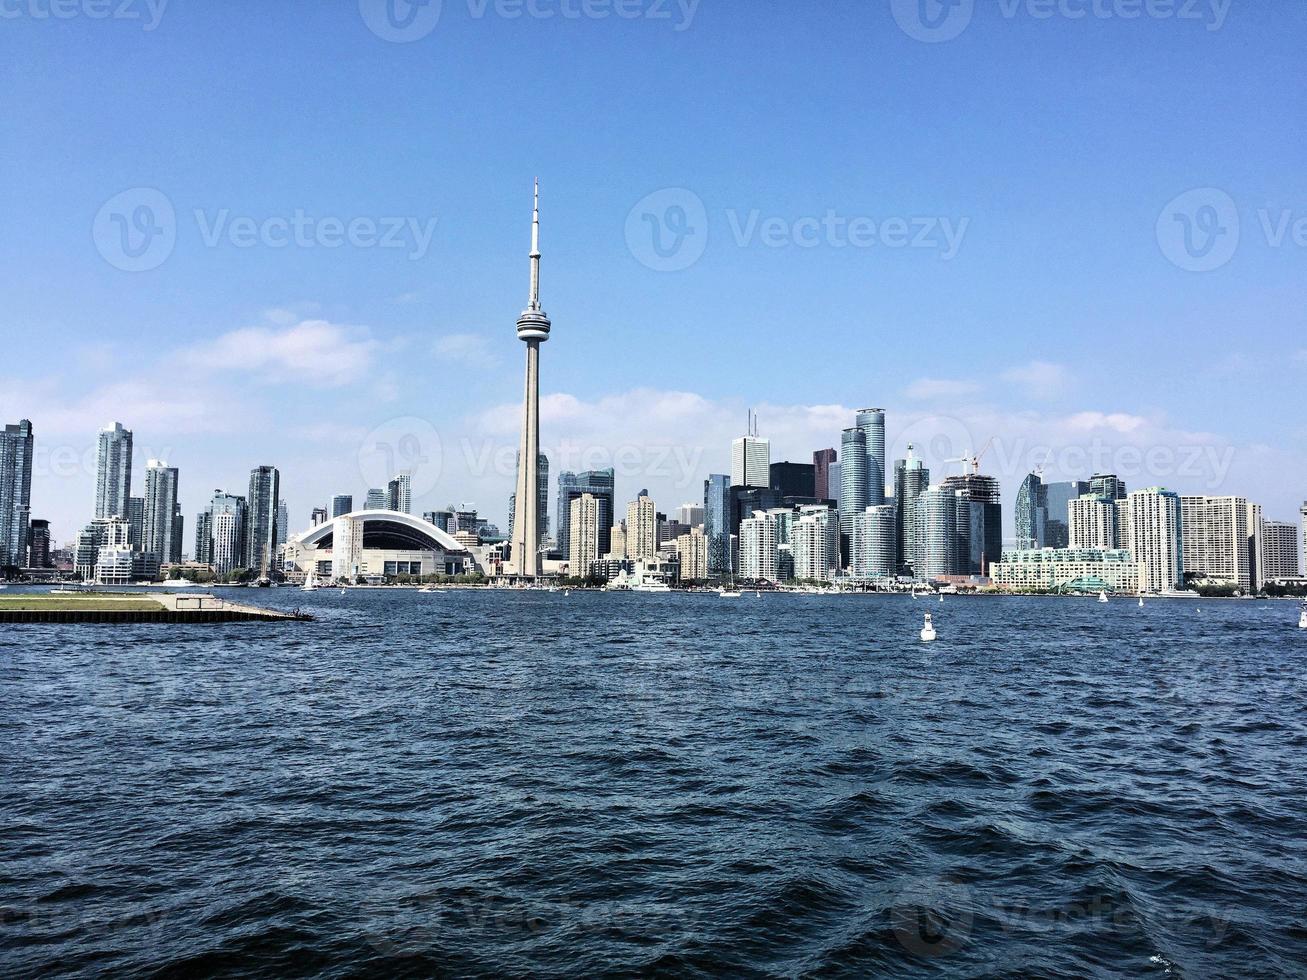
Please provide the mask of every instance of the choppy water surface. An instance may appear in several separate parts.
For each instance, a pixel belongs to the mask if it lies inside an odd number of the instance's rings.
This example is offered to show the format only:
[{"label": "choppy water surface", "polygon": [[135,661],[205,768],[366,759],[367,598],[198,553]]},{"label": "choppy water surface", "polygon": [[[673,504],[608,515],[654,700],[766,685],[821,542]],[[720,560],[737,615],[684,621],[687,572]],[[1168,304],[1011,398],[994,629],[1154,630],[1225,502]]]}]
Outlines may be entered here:
[{"label": "choppy water surface", "polygon": [[[678,973],[707,975],[1186,976],[1302,975],[1307,958],[1307,641],[1290,603],[1161,601],[1147,605],[1047,599],[951,599],[942,605],[900,597],[713,596],[265,591],[240,596],[317,612],[316,623],[182,627],[0,626],[0,973],[346,975]],[[927,647],[915,639],[923,610],[935,614],[941,640]]]}]

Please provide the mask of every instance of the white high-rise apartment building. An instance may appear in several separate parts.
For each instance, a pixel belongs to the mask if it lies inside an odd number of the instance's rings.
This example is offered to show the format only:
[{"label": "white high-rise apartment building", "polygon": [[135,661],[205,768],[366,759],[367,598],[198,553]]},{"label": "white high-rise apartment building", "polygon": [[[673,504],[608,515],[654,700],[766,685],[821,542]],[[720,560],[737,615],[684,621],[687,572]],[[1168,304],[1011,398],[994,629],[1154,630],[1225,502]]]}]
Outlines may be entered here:
[{"label": "white high-rise apartment building", "polygon": [[774,515],[761,511],[755,511],[753,516],[741,521],[739,538],[740,556],[740,576],[747,580],[777,581],[777,547],[776,520]]},{"label": "white high-rise apartment building", "polygon": [[1264,581],[1270,581],[1297,578],[1301,574],[1298,549],[1298,528],[1291,523],[1271,520],[1262,520],[1262,561]]},{"label": "white high-rise apartment building", "polygon": [[1237,496],[1204,496],[1188,495],[1181,498],[1183,547],[1183,567],[1186,574],[1223,581],[1245,590],[1259,590],[1262,579],[1261,507]]},{"label": "white high-rise apartment building", "polygon": [[124,517],[128,515],[128,499],[130,495],[133,434],[118,422],[100,432],[98,448],[95,518]]},{"label": "white high-rise apartment building", "polygon": [[701,528],[696,527],[675,539],[675,546],[680,559],[680,573],[683,581],[702,581],[708,579],[707,558],[707,540]]},{"label": "white high-rise apartment building", "polygon": [[770,440],[751,435],[747,435],[734,440],[732,444],[731,467],[731,486],[768,487],[770,483]]},{"label": "white high-rise apartment building", "polygon": [[171,562],[180,555],[180,541],[174,541],[174,533],[177,528],[175,517],[178,509],[178,492],[179,478],[177,468],[168,466],[166,461],[152,459],[147,462],[144,512],[143,551],[154,555],[161,564]]},{"label": "white high-rise apartment building", "polygon": [[839,566],[840,552],[839,547],[840,525],[837,513],[831,508],[821,505],[805,505],[800,508],[796,517],[791,521],[789,531],[789,542],[794,564],[794,577],[799,578],[828,581]]},{"label": "white high-rise apartment building", "polygon": [[606,557],[620,559],[628,557],[626,527],[625,522],[620,522],[612,527],[610,534],[610,551]]},{"label": "white high-rise apartment building", "polygon": [[1138,570],[1137,581],[1140,592],[1158,593],[1176,591],[1183,587],[1182,519],[1180,496],[1159,486],[1129,493],[1129,539]]},{"label": "white high-rise apartment building", "polygon": [[627,513],[627,537],[626,546],[629,557],[639,559],[654,558],[657,554],[657,523],[654,502],[650,497],[643,495],[636,500],[629,503]]},{"label": "white high-rise apartment building", "polygon": [[573,499],[570,506],[569,522],[570,544],[570,569],[573,576],[588,576],[591,563],[599,559],[600,526],[600,515],[599,499],[591,494],[585,493]]},{"label": "white high-rise apartment building", "polygon": [[1115,549],[1120,542],[1119,525],[1119,515],[1115,500],[1100,496],[1083,495],[1069,501],[1069,548],[1074,549]]}]

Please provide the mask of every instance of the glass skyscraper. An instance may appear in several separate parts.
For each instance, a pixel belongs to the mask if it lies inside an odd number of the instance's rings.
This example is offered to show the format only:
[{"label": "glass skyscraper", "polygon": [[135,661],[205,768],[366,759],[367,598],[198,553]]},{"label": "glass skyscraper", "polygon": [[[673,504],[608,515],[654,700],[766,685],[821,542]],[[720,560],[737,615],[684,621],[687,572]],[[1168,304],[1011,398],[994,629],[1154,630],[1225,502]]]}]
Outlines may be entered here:
[{"label": "glass skyscraper", "polygon": [[710,474],[704,482],[704,532],[707,550],[707,569],[710,576],[730,575],[732,566],[732,555],[731,538],[733,531],[730,521],[731,499],[730,477],[726,474]]},{"label": "glass skyscraper", "polygon": [[885,411],[879,408],[870,408],[857,411],[854,425],[864,433],[867,464],[866,476],[867,484],[867,506],[879,506],[885,502],[886,484],[886,464]]},{"label": "glass skyscraper", "polygon": [[30,522],[31,485],[34,436],[31,421],[25,419],[16,424],[6,425],[0,437],[0,565],[20,567],[25,566]]},{"label": "glass skyscraper", "polygon": [[1015,523],[1016,549],[1023,550],[1045,547],[1048,510],[1047,491],[1040,475],[1036,473],[1029,473],[1021,485],[1016,498],[1014,519]]},{"label": "glass skyscraper", "polygon": [[95,518],[126,517],[128,513],[128,500],[131,489],[132,446],[133,438],[131,430],[125,429],[121,423],[114,423],[112,427],[100,431],[98,450]]},{"label": "glass skyscraper", "polygon": [[273,466],[258,466],[250,472],[249,491],[246,501],[246,530],[244,546],[244,567],[262,574],[275,566],[276,555],[275,550],[277,512],[280,499],[279,486],[279,471]]},{"label": "glass skyscraper", "polygon": [[1045,484],[1046,516],[1044,547],[1065,548],[1069,546],[1069,504],[1071,500],[1089,491],[1089,484],[1085,481],[1070,481]]},{"label": "glass skyscraper", "polygon": [[352,495],[337,495],[333,497],[331,509],[331,517],[334,518],[350,513],[353,509],[353,499]]},{"label": "glass skyscraper", "polygon": [[602,557],[611,551],[611,536],[614,519],[615,470],[609,469],[576,473],[568,471],[558,474],[558,493],[556,510],[558,530],[557,539],[558,548],[563,559],[570,559],[570,524],[571,502],[587,492],[597,498],[599,509],[599,552]]},{"label": "glass skyscraper", "polygon": [[907,446],[907,458],[895,461],[894,499],[896,510],[896,547],[899,563],[905,567],[912,567],[916,544],[915,534],[916,502],[919,495],[929,487],[930,472],[916,455],[913,444]]},{"label": "glass skyscraper", "polygon": [[868,504],[868,455],[866,447],[866,432],[863,428],[856,427],[843,430],[840,455],[841,479],[839,506],[841,533],[846,538],[852,535],[854,517],[866,511]]}]

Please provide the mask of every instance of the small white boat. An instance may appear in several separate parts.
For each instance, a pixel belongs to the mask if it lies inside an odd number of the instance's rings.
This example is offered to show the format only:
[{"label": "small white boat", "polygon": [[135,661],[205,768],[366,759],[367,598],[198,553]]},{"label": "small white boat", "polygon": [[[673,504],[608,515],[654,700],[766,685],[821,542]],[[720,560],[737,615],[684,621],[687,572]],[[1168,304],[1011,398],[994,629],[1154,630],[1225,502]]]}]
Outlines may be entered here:
[{"label": "small white boat", "polygon": [[348,591],[344,588],[341,588],[340,593],[341,596],[346,595],[346,591]]},{"label": "small white boat", "polygon": [[420,593],[427,594],[442,593],[446,590],[435,587],[434,585],[429,585],[419,590]]},{"label": "small white boat", "polygon": [[754,594],[755,598],[761,598],[761,592],[757,590],[756,589]]},{"label": "small white boat", "polygon": [[1299,628],[1302,629],[1307,630],[1307,600],[1304,600],[1300,608]]},{"label": "small white boat", "polygon": [[729,590],[724,588],[718,590],[718,596],[724,598],[739,598],[743,595],[740,591],[732,589]]},{"label": "small white boat", "polygon": [[936,640],[937,634],[930,614],[926,613],[924,619],[924,624],[920,634],[920,639],[924,642],[930,642]]},{"label": "small white boat", "polygon": [[943,596],[942,593],[939,597],[939,602],[942,603],[945,601]]},{"label": "small white boat", "polygon": [[1139,596],[1138,601],[1138,607],[1143,608],[1145,604],[1142,596]]},{"label": "small white boat", "polygon": [[1097,600],[1100,603],[1108,603],[1109,601],[1108,597],[1105,591],[1100,591],[1099,596]]},{"label": "small white boat", "polygon": [[566,589],[563,593],[564,597],[568,597],[571,593],[571,589]]}]

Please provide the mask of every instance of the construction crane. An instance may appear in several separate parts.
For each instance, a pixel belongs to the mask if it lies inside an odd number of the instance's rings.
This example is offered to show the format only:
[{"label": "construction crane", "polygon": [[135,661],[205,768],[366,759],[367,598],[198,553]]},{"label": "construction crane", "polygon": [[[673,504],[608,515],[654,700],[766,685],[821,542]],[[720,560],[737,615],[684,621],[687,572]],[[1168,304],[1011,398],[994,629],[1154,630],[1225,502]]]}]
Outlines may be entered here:
[{"label": "construction crane", "polygon": [[966,471],[969,464],[972,475],[979,475],[980,469],[980,462],[994,442],[994,438],[992,436],[979,453],[971,456],[964,456],[945,460],[945,464],[954,463],[959,463],[963,464],[963,476],[967,475]]},{"label": "construction crane", "polygon": [[1041,482],[1047,465],[1053,454],[1053,449],[1049,447],[1049,449],[1040,465],[1032,470],[1033,474],[1040,478]]}]

